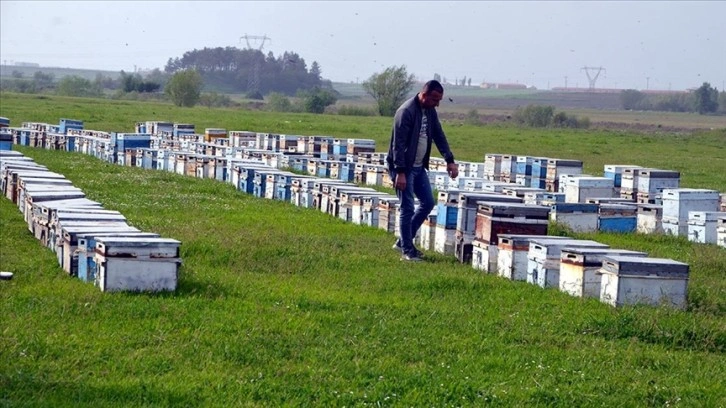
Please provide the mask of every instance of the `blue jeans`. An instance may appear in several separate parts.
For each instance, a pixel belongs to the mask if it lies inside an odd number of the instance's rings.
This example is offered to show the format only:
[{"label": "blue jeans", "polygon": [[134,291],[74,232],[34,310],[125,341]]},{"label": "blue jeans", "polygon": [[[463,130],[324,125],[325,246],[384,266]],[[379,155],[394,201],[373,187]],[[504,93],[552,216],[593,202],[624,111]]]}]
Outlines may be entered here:
[{"label": "blue jeans", "polygon": [[[421,226],[435,206],[435,202],[426,170],[422,167],[414,167],[407,175],[406,190],[396,190],[396,194],[400,201],[399,216],[400,224],[400,230],[399,243],[403,253],[409,255],[414,255],[416,251],[413,240]],[[414,195],[419,201],[419,206],[415,208],[415,204]],[[395,171],[390,174],[395,183],[396,173]]]}]

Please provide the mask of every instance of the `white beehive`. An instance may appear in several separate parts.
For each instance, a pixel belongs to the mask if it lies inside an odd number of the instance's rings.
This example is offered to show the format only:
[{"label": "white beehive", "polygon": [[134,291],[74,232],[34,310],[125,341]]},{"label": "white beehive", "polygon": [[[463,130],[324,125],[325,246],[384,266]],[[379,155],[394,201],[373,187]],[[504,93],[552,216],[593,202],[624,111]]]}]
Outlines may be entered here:
[{"label": "white beehive", "polygon": [[472,240],[472,267],[475,269],[490,273],[496,272],[497,268],[498,246],[496,245],[491,245],[485,242],[478,240]]},{"label": "white beehive", "polygon": [[567,177],[564,188],[565,197],[565,201],[569,203],[584,203],[588,197],[613,197],[615,192],[613,179],[602,177]]},{"label": "white beehive", "polygon": [[519,281],[523,281],[527,280],[528,256],[530,241],[534,239],[545,239],[556,240],[554,239],[566,240],[570,238],[563,237],[540,235],[506,234],[500,234],[499,239],[497,257],[497,274],[507,279]]},{"label": "white beehive", "polygon": [[563,248],[561,252],[559,287],[561,291],[577,297],[587,297],[600,298],[600,289],[601,277],[598,272],[602,266],[602,261],[605,256],[611,256],[615,255],[645,257],[647,253],[620,249],[578,248]]},{"label": "white beehive", "polygon": [[726,212],[716,212],[694,211],[689,212],[688,225],[688,239],[693,242],[713,244],[717,242],[717,230],[719,217],[720,218],[726,217]]},{"label": "white beehive", "polygon": [[545,288],[552,287],[559,288],[561,251],[564,247],[571,248],[587,248],[608,249],[610,246],[591,240],[585,240],[569,239],[565,240],[557,239],[532,239],[529,245],[527,275],[527,282]]},{"label": "white beehive", "polygon": [[97,267],[96,282],[102,291],[175,291],[178,282],[179,251],[180,241],[166,238],[111,237],[104,237],[96,240],[95,262]]},{"label": "white beehive", "polygon": [[677,221],[683,223],[687,223],[688,219],[688,213],[692,211],[718,211],[720,198],[717,190],[686,188],[678,188],[674,189],[665,189],[662,191],[663,209],[663,220]]},{"label": "white beehive", "polygon": [[656,305],[666,305],[681,308],[686,307],[689,270],[690,265],[669,259],[620,256],[609,256],[604,258],[600,271],[601,275],[601,284],[600,301],[615,306],[639,304]]},{"label": "white beehive", "polygon": [[637,232],[646,234],[659,233],[663,233],[662,218],[662,205],[647,204],[645,205],[639,205],[637,213]]}]

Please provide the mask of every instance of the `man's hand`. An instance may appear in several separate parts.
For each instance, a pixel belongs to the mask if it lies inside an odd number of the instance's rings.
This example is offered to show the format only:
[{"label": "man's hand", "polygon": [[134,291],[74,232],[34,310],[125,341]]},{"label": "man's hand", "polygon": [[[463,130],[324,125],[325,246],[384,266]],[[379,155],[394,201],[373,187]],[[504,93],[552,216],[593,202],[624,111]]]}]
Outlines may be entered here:
[{"label": "man's hand", "polygon": [[447,165],[447,170],[448,174],[451,179],[456,179],[458,176],[458,164],[454,163],[450,163],[448,164]]},{"label": "man's hand", "polygon": [[402,172],[401,173],[397,173],[394,182],[394,186],[397,190],[401,190],[402,191],[406,189],[407,181],[406,174]]}]

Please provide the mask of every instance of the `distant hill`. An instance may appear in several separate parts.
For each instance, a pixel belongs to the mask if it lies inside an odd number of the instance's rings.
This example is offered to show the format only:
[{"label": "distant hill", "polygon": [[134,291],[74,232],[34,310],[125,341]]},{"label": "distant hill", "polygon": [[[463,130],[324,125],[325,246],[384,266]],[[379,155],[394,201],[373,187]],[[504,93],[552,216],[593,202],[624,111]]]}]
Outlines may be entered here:
[{"label": "distant hill", "polygon": [[24,78],[32,78],[35,72],[40,71],[47,74],[53,74],[56,80],[60,79],[66,76],[78,76],[90,80],[94,80],[99,73],[105,76],[116,80],[120,75],[120,71],[110,71],[87,69],[53,67],[37,67],[27,66],[5,65],[0,65],[0,77],[11,77],[14,71],[21,73]]}]

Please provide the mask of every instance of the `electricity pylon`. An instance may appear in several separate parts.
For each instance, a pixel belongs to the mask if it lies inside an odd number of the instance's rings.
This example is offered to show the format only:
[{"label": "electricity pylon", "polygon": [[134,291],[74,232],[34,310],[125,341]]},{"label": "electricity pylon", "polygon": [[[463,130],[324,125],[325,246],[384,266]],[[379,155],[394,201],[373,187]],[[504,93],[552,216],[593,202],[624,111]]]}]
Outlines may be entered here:
[{"label": "electricity pylon", "polygon": [[[248,76],[248,84],[247,89],[248,93],[259,93],[259,87],[260,63],[259,58],[255,56],[253,65],[251,70]],[[247,49],[251,50],[254,49],[262,52],[266,40],[272,40],[265,35],[259,36],[249,35],[245,34],[244,36],[240,37],[240,42],[244,39],[247,45]],[[259,47],[254,48],[250,41],[260,41]]]},{"label": "electricity pylon", "polygon": [[[586,66],[580,69],[585,71],[588,78],[589,84],[589,89],[594,89],[596,81],[602,71],[605,71],[605,68],[601,67],[588,67]],[[594,71],[597,70],[593,77],[592,75],[591,77],[590,70]]]}]

